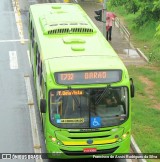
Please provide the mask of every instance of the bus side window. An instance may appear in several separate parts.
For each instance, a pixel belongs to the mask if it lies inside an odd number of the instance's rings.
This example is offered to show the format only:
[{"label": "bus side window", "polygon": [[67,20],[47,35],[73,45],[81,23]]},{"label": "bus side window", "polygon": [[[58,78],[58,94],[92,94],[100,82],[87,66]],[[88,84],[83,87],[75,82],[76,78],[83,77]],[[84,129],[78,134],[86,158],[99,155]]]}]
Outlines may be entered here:
[{"label": "bus side window", "polygon": [[37,62],[36,63],[38,76],[39,74],[39,69],[40,57],[40,53],[38,48],[37,47],[37,52],[36,57],[37,55]]},{"label": "bus side window", "polygon": [[34,28],[32,28],[31,32],[32,30],[31,34],[32,32],[31,38],[32,44],[32,48],[34,48],[34,39],[35,35],[34,32]]},{"label": "bus side window", "polygon": [[30,21],[29,29],[30,39],[32,39],[32,21]]},{"label": "bus side window", "polygon": [[123,87],[122,89],[121,87],[121,105],[122,105],[124,110],[124,114],[127,114],[128,113],[126,108],[128,107],[128,100],[127,95],[128,97],[127,93],[127,89]]},{"label": "bus side window", "polygon": [[42,89],[43,97],[46,98],[46,84],[43,77],[41,77],[41,84],[40,82]]},{"label": "bus side window", "polygon": [[39,75],[40,85],[42,85],[42,61],[40,61],[39,66]]},{"label": "bus side window", "polygon": [[39,77],[40,86],[42,83],[42,62],[40,58],[40,53],[38,48],[37,46],[37,51],[36,58],[37,56],[36,60],[37,72],[37,73]]}]

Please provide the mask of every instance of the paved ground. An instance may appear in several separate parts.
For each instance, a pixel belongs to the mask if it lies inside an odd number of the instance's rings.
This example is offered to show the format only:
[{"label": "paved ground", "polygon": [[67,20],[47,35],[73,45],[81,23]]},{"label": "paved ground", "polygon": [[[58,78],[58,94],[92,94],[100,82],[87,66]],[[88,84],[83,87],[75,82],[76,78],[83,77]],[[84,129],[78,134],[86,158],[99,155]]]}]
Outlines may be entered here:
[{"label": "paved ground", "polygon": [[[118,27],[117,27],[116,22],[112,30],[112,41],[110,43],[111,45],[115,50],[126,65],[143,65],[147,63],[142,56],[138,54],[136,49],[131,45],[123,35],[121,31]],[[103,23],[101,22],[96,21],[94,17],[95,15],[94,11],[100,9],[102,9],[102,3],[96,3],[98,2],[94,1],[95,2],[87,0],[83,1],[82,0],[78,0],[78,2],[87,13],[95,24],[96,24],[99,29],[103,32]]]}]

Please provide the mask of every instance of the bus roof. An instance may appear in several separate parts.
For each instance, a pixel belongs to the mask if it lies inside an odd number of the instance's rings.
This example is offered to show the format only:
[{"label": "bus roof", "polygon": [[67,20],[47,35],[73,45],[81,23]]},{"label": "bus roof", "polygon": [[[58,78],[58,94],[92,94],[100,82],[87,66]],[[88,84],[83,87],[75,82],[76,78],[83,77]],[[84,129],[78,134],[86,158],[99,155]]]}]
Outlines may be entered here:
[{"label": "bus roof", "polygon": [[123,63],[107,41],[105,39],[101,33],[91,20],[79,5],[75,4],[67,3],[63,3],[59,4],[55,3],[49,3],[47,4],[38,4],[30,6],[30,15],[35,28],[35,35],[37,35],[37,42],[39,45],[39,49],[41,53],[41,59],[47,61],[48,61],[50,69],[54,69],[54,71],[69,71],[73,70],[106,69],[121,69],[125,68]]}]

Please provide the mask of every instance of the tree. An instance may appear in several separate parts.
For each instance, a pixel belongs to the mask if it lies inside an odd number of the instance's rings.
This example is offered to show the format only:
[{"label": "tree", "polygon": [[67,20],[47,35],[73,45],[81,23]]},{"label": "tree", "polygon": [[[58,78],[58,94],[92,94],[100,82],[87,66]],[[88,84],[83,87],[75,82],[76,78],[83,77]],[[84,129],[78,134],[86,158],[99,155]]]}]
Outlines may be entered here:
[{"label": "tree", "polygon": [[134,15],[137,11],[139,13],[135,21],[135,23],[138,27],[142,26],[146,23],[151,21],[151,20],[155,21],[159,21],[160,19],[160,0],[110,0],[110,4],[113,6],[120,7],[118,6],[123,6],[125,10],[129,13],[134,13]]},{"label": "tree", "polygon": [[154,17],[156,21],[159,20],[160,20],[160,1],[158,0],[154,0],[153,5],[154,3],[154,6],[152,10],[154,14]]},{"label": "tree", "polygon": [[126,9],[128,13],[134,13],[135,14],[139,9],[140,5],[139,0],[127,0],[125,6]]}]

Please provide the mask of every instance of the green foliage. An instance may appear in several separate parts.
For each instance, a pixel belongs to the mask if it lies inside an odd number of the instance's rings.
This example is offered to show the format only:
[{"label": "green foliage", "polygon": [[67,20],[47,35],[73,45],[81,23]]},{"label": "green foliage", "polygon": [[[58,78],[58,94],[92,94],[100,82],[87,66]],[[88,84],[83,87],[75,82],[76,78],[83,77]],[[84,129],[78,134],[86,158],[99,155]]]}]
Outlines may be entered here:
[{"label": "green foliage", "polygon": [[126,0],[111,0],[109,1],[111,5],[112,6],[116,6],[114,7],[123,6],[121,5],[125,4]]},{"label": "green foliage", "polygon": [[158,0],[156,0],[153,2],[154,6],[153,8],[154,16],[156,19],[156,20],[160,20],[160,1]]},{"label": "green foliage", "polygon": [[124,21],[125,21],[128,28],[132,34],[132,39],[137,41],[138,46],[142,46],[140,48],[144,49],[144,46],[148,48],[143,51],[146,54],[151,62],[156,62],[160,63],[160,12],[160,0],[114,0],[110,0],[108,4],[109,4],[108,7],[112,8],[112,9],[118,16],[122,16]]},{"label": "green foliage", "polygon": [[126,8],[125,6],[126,9],[128,13],[134,13],[135,14],[139,9],[140,5],[139,0],[127,0],[126,2],[126,6],[125,4]]},{"label": "green foliage", "polygon": [[160,39],[160,22],[157,28],[156,27],[156,32],[155,37]]},{"label": "green foliage", "polygon": [[156,21],[160,20],[160,1],[158,0],[110,0],[111,7],[112,6],[118,7],[120,6],[124,6],[124,9],[129,13],[134,13],[138,12],[140,13],[138,17],[136,18],[135,23],[138,27],[139,27],[143,25],[151,20],[155,20]]},{"label": "green foliage", "polygon": [[137,25],[139,27],[143,25],[147,22],[152,19],[153,15],[152,11],[153,5],[152,3],[147,3],[141,2],[140,10],[140,14],[139,15],[136,19],[135,22]]},{"label": "green foliage", "polygon": [[149,61],[154,62],[152,61],[159,63],[160,63],[160,51],[159,47],[155,47],[155,49],[150,53],[149,57]]}]

